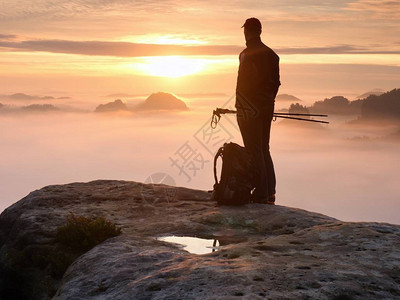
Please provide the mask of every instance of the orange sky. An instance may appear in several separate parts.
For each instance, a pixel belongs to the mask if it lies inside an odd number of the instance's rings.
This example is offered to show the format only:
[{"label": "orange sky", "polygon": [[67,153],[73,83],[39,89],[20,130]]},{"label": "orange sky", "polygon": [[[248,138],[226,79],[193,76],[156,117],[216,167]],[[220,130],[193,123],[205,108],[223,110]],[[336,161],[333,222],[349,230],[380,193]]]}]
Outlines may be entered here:
[{"label": "orange sky", "polygon": [[315,0],[258,2],[254,1],[136,1],[120,0],[114,1],[90,0],[63,1],[35,0],[33,6],[30,0],[3,0],[0,15],[0,94],[23,92],[28,93],[60,95],[83,93],[95,96],[113,93],[132,93],[147,94],[162,90],[176,93],[223,92],[229,94],[234,92],[239,52],[245,47],[241,26],[246,18],[256,16],[263,22],[263,41],[274,49],[281,57],[282,92],[310,98],[340,94],[351,97],[375,88],[388,90],[399,86],[400,72],[400,3],[395,1],[375,1],[369,0],[347,1],[320,1]]}]

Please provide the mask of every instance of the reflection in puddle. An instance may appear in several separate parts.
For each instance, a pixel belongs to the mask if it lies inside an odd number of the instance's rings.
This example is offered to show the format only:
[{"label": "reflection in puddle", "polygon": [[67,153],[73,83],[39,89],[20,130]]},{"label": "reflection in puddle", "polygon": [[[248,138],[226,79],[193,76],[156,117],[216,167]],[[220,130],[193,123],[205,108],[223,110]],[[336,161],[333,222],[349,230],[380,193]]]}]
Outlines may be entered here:
[{"label": "reflection in puddle", "polygon": [[193,237],[171,236],[164,237],[159,237],[158,240],[182,245],[183,249],[191,253],[196,254],[205,254],[214,252],[218,250],[220,246],[218,240],[214,239],[205,239]]}]

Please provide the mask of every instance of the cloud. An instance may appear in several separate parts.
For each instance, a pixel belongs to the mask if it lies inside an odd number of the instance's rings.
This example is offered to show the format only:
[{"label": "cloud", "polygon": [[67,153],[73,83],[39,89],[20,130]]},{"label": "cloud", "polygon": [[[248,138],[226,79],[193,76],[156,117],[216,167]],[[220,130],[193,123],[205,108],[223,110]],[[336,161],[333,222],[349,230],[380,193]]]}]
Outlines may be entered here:
[{"label": "cloud", "polygon": [[[248,16],[256,16],[261,20],[264,27],[264,34],[269,40],[271,44],[283,47],[295,45],[305,47],[327,45],[331,43],[342,44],[364,44],[376,42],[387,47],[399,36],[399,18],[390,17],[390,20],[375,18],[372,12],[376,10],[386,14],[397,15],[400,9],[389,9],[398,5],[392,0],[375,1],[375,9],[372,0],[342,0],[338,1],[328,0],[290,0],[286,1],[270,0],[266,6],[263,1],[250,0],[245,2],[224,0],[218,1],[162,0],[158,1],[140,0],[75,0],[71,1],[53,0],[35,0],[35,5],[31,5],[31,0],[2,0],[2,7],[0,11],[0,28],[13,28],[13,32],[21,36],[32,36],[39,32],[47,40],[53,39],[83,41],[90,39],[97,41],[124,41],[142,43],[146,36],[165,36],[172,35],[193,40],[200,40],[219,45],[228,44],[240,45],[244,43],[240,27]],[[139,41],[138,36],[144,37]]]},{"label": "cloud", "polygon": [[[27,40],[18,42],[6,41],[0,41],[0,48],[11,49],[15,51],[21,51],[34,52],[39,51],[55,53],[78,54],[82,55],[103,56],[130,57],[159,56],[172,55],[236,55],[243,50],[243,46],[229,45],[199,45],[194,46],[182,45],[145,44],[141,43],[102,41],[81,41],[59,40],[44,40]],[[340,46],[286,48],[276,49],[278,53],[283,54],[400,54],[400,50],[391,50],[393,51],[374,49],[370,49],[348,45],[338,45]]]},{"label": "cloud", "polygon": [[360,12],[367,12],[372,13],[375,17],[384,18],[396,19],[400,18],[400,2],[396,0],[395,1],[391,0],[383,0],[379,1],[373,0],[361,0],[349,3],[345,9],[348,10]]},{"label": "cloud", "polygon": [[109,94],[104,97],[112,98],[119,97],[127,98],[138,97],[143,97],[148,95],[146,94],[137,94],[121,93],[112,93],[114,94]]},{"label": "cloud", "polygon": [[11,40],[16,38],[17,37],[16,35],[8,34],[1,34],[0,32],[0,40]]},{"label": "cloud", "polygon": [[147,0],[137,0],[133,1],[129,0],[115,0],[111,1],[101,0],[75,0],[71,1],[57,0],[35,0],[35,5],[30,5],[33,3],[29,0],[2,0],[2,11],[0,12],[0,16],[4,18],[21,18],[50,17],[54,16],[58,17],[62,16],[66,17],[70,17],[78,15],[86,15],[96,12],[104,12],[113,15],[117,11],[125,10],[126,14],[130,14],[129,10],[142,11],[149,9],[166,11],[174,10],[174,6],[180,1],[166,0],[153,1]]},{"label": "cloud", "polygon": [[207,93],[201,92],[203,93],[179,93],[179,96],[186,98],[208,98],[223,97],[227,97],[229,96],[225,93],[216,92],[212,93]]},{"label": "cloud", "polygon": [[[218,92],[204,93],[206,92],[201,92],[199,93],[178,93],[178,95],[177,96],[185,98],[210,98],[221,97],[225,97],[229,96],[225,93]],[[144,98],[148,97],[148,94],[139,94],[119,93],[112,93],[114,94],[109,94],[104,97],[113,98],[117,97],[126,98],[130,98],[139,97]]]},{"label": "cloud", "polygon": [[380,50],[377,48],[371,48],[371,49],[363,47],[359,47],[350,45],[338,45],[340,46],[317,47],[312,47],[290,48],[283,48],[275,50],[280,54],[400,54],[400,50]]},{"label": "cloud", "polygon": [[63,53],[87,55],[113,56],[124,57],[156,56],[171,55],[221,55],[238,54],[243,48],[238,46],[224,45],[191,46],[177,45],[143,44],[139,43],[121,42],[95,41],[79,41],[57,40],[26,40],[24,41],[16,42],[0,41],[0,48],[6,48],[21,51],[27,51],[31,52],[40,51],[56,53]]}]

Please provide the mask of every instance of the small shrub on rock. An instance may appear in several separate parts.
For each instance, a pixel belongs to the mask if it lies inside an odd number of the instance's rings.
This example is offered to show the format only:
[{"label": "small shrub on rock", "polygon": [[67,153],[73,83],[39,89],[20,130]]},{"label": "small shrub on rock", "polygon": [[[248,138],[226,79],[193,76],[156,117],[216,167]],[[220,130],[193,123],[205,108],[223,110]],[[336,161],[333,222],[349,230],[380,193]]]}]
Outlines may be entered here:
[{"label": "small shrub on rock", "polygon": [[103,217],[93,217],[77,216],[71,212],[66,219],[66,225],[58,227],[56,237],[57,241],[74,251],[85,252],[109,238],[117,236],[121,233],[121,228],[117,226]]}]

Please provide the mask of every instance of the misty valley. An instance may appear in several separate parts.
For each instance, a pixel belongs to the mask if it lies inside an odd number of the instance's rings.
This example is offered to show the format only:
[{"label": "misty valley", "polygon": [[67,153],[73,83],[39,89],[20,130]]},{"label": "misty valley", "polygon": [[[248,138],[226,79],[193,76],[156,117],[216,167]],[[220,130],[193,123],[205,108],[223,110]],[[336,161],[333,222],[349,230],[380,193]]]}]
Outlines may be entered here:
[{"label": "misty valley", "polygon": [[[2,125],[0,143],[3,154],[0,160],[1,183],[0,211],[34,190],[47,185],[99,179],[118,179],[144,182],[154,174],[167,174],[176,185],[206,190],[211,190],[213,183],[212,163],[214,154],[224,142],[233,141],[242,145],[241,138],[234,115],[224,115],[214,132],[209,126],[212,110],[216,107],[234,108],[234,99],[224,95],[180,97],[167,93],[156,93],[145,99],[134,96],[120,97],[120,100],[106,99],[100,103],[90,105],[68,97],[51,99],[20,94],[0,96],[0,121]],[[290,120],[276,120],[272,126],[271,149],[277,175],[277,204],[296,207],[325,214],[346,221],[380,221],[400,224],[400,218],[396,208],[400,190],[397,180],[400,174],[398,151],[400,140],[400,90],[396,89],[379,95],[368,95],[364,98],[351,101],[340,96],[330,98],[308,105],[297,98],[287,100],[290,95],[277,98],[276,111],[322,113],[329,114],[329,125]],[[195,168],[177,162],[182,147],[190,148],[198,159]]]}]

